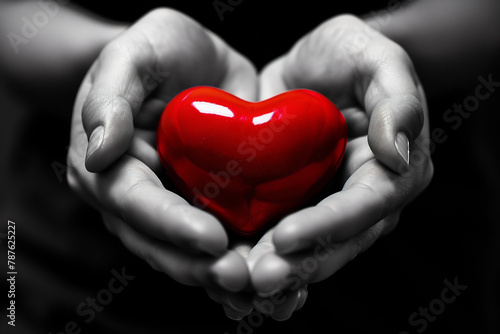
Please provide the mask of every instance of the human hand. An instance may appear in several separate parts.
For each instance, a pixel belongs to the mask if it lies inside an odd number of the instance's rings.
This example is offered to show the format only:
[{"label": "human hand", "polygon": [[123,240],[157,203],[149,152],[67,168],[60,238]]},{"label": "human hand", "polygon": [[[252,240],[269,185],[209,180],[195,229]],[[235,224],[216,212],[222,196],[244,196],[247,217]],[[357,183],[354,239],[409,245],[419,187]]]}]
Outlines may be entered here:
[{"label": "human hand", "polygon": [[[279,321],[287,320],[292,314],[303,306],[308,296],[307,285],[301,285],[299,286],[292,286],[283,291],[278,291],[272,295],[260,296],[251,286],[243,292],[237,292],[237,293],[212,289],[207,290],[209,297],[222,305],[225,312],[228,317],[234,320],[240,320],[247,316],[253,312],[258,312]],[[249,271],[252,271],[261,256],[266,254],[272,251],[274,247],[272,242],[272,238],[274,227],[265,233],[256,244],[246,241],[235,242],[235,250],[246,259]]]},{"label": "human hand", "polygon": [[[68,109],[72,107],[74,102],[74,96],[86,72],[103,47],[125,29],[125,24],[118,22],[111,22],[82,10],[69,4],[61,5],[55,2],[41,4],[39,1],[0,1],[0,34],[6,38],[0,38],[0,82],[8,83],[1,88],[9,90],[9,94],[21,96],[23,103],[52,114],[59,119],[69,119]],[[50,17],[50,22],[40,29],[32,25],[34,35],[27,39],[25,35],[21,34],[19,22],[26,21],[25,28],[29,23],[27,18],[33,17],[33,13],[40,13],[41,6],[51,11],[54,15]]]},{"label": "human hand", "polygon": [[290,89],[305,88],[316,90],[331,99],[343,113],[347,122],[349,137],[342,169],[336,174],[336,181],[343,185],[342,190],[330,189],[330,194],[316,205],[287,216],[250,251],[247,261],[251,264],[251,281],[260,296],[269,297],[281,291],[298,291],[311,283],[326,279],[396,226],[402,208],[426,188],[432,177],[433,169],[428,146],[429,134],[425,95],[409,58],[403,49],[366,25],[355,17],[344,15],[329,20],[297,42],[289,53],[274,61],[263,70],[260,80],[260,100]]},{"label": "human hand", "polygon": [[236,252],[228,249],[228,238],[223,227],[213,216],[190,205],[181,197],[166,189],[158,177],[162,170],[156,151],[155,140],[156,127],[161,113],[170,99],[186,88],[197,85],[217,86],[245,99],[254,100],[256,95],[256,72],[247,60],[230,48],[220,39],[181,13],[168,9],[158,9],[146,15],[105,47],[90,69],[81,86],[74,107],[68,163],[68,182],[73,189],[100,211],[108,229],[118,237],[128,249],[157,269],[183,284],[203,286],[207,288],[239,291],[247,285],[249,276],[245,260]]}]

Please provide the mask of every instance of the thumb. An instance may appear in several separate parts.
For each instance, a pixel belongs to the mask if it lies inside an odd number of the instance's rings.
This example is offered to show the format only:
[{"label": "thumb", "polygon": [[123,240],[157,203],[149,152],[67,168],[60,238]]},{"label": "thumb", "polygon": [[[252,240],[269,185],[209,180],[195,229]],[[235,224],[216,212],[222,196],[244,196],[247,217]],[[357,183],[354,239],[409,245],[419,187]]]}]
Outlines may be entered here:
[{"label": "thumb", "polygon": [[[252,78],[252,70],[243,59],[232,54],[222,41],[214,37],[195,21],[179,12],[165,8],[160,8],[146,15],[116,39],[105,47],[88,75],[88,95],[82,94],[86,99],[82,109],[82,121],[89,143],[86,155],[86,168],[92,172],[99,172],[107,167],[127,150],[134,134],[134,118],[142,108],[141,113],[151,109],[158,109],[151,100],[146,102],[147,96],[154,90],[156,99],[167,104],[171,97],[189,87],[200,85],[215,85],[222,82],[224,88],[233,88],[243,81],[243,77]],[[229,69],[234,70],[244,68],[247,76],[227,75]],[[249,89],[237,91],[243,95],[253,95],[255,90],[250,84]]]},{"label": "thumb", "polygon": [[87,147],[85,163],[87,170],[91,172],[99,172],[106,168],[127,150],[132,140],[134,131],[132,111],[129,102],[121,97],[105,98],[107,97],[93,97],[83,109],[82,119],[89,143]]},{"label": "thumb", "polygon": [[421,86],[417,85],[417,94],[396,96],[383,100],[374,107],[370,119],[368,133],[368,142],[371,149],[379,161],[380,161],[397,173],[401,175],[408,171],[411,163],[410,159],[412,146],[422,130],[427,132],[427,107],[425,95]]},{"label": "thumb", "polygon": [[[90,70],[80,90],[79,95],[85,98],[82,109],[82,123],[88,139],[88,143],[85,162],[87,170],[91,172],[99,172],[106,168],[119,157],[124,154],[129,147],[134,134],[134,125],[133,120],[148,92],[139,73],[138,68],[140,64],[146,64],[152,62],[145,56],[134,50],[138,47],[128,47],[126,43],[119,44],[111,42],[101,53],[99,57]],[[123,56],[128,53],[130,57]]]}]

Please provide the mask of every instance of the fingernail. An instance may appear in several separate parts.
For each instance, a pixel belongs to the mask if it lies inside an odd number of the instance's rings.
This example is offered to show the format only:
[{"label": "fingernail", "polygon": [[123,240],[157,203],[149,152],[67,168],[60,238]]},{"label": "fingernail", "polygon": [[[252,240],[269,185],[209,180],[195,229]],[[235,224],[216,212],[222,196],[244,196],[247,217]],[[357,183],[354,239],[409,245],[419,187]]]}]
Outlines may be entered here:
[{"label": "fingernail", "polygon": [[89,139],[89,141],[87,149],[87,157],[91,156],[102,144],[102,143],[104,136],[104,127],[102,126],[98,126],[98,127],[94,129]]},{"label": "fingernail", "polygon": [[405,133],[401,132],[397,132],[396,136],[395,145],[397,151],[400,156],[402,157],[406,164],[406,167],[409,168],[409,158],[410,160],[409,153],[410,153],[409,148],[409,140]]}]

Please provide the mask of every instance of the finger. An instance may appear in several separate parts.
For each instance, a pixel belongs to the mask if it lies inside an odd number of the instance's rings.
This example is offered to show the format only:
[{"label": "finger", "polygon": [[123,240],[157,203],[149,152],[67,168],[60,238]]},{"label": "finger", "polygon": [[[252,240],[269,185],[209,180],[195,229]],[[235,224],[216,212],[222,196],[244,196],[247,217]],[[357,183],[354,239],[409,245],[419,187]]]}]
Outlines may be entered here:
[{"label": "finger", "polygon": [[[260,74],[259,99],[262,100],[269,98],[284,92],[291,88],[287,87],[283,73],[284,67],[284,58],[282,57],[273,61],[264,68]],[[355,138],[366,135],[368,132],[369,120],[365,112],[357,107],[349,107],[341,110],[342,113],[346,121],[348,131],[347,131],[350,138]]]},{"label": "finger", "polygon": [[[162,169],[161,163],[159,159],[158,154],[152,143],[155,139],[155,134],[147,131],[140,130],[136,130],[134,137],[127,152],[127,154],[142,162],[156,174],[159,174]],[[85,199],[88,203],[97,208],[101,207],[101,203],[98,203],[91,191],[82,186],[78,179],[82,180],[82,178],[75,178],[74,170],[83,168],[83,159],[74,158],[78,154],[75,147],[71,147],[69,152],[67,161],[68,171],[68,181],[72,189]],[[80,172],[84,174],[88,173],[85,169]],[[89,175],[88,179],[96,179]]]},{"label": "finger", "polygon": [[280,255],[276,253],[270,253],[262,257],[255,267],[252,273],[252,283],[260,295],[264,295],[275,294],[286,289],[297,290],[305,284],[317,282],[328,278],[351,261],[359,254],[369,248],[382,234],[389,224],[388,225],[384,219],[359,235],[340,244],[332,243],[331,240],[320,244],[313,250],[309,250],[300,254],[290,255]]},{"label": "finger", "polygon": [[133,139],[126,153],[142,162],[154,172],[155,174],[160,175],[162,168],[158,153],[155,148],[156,135],[154,132],[137,129],[136,128]]},{"label": "finger", "polygon": [[[370,147],[378,159],[395,172],[402,174],[408,170],[410,165],[410,149],[411,145],[421,132],[424,122],[424,107],[426,111],[425,95],[419,92],[423,89],[418,86],[415,90],[408,86],[408,91],[404,92],[403,90],[398,93],[394,93],[387,97],[367,91],[367,100],[371,99],[372,101],[367,102],[367,111],[371,113],[368,134],[368,138]],[[382,88],[377,88],[377,84],[373,84],[369,90],[393,89],[388,84]],[[402,68],[399,72],[399,79],[405,79]],[[379,80],[380,86],[385,85],[385,80]],[[399,81],[393,78],[390,83],[396,83]],[[405,80],[411,80],[409,72]]]},{"label": "finger", "polygon": [[160,97],[167,105],[167,99],[184,89],[196,85],[216,85],[224,80],[224,75],[227,71],[228,52],[221,47],[216,47],[213,39],[199,24],[181,13],[168,9],[159,9],[149,13],[116,39],[105,47],[87,77],[88,85],[82,95],[85,101],[82,111],[82,117],[84,128],[89,140],[86,161],[87,170],[95,172],[103,170],[125,152],[132,138],[134,117],[139,111],[146,97],[161,88]]},{"label": "finger", "polygon": [[[211,271],[212,275],[214,275],[216,281],[221,288],[229,292],[239,292],[246,288],[250,282],[250,274],[245,259],[237,252],[233,250],[230,250],[212,266]],[[228,306],[238,309],[238,306],[244,302],[236,298],[232,298],[227,294]],[[230,304],[232,300],[236,304]]]},{"label": "finger", "polygon": [[[252,286],[258,292],[261,297],[268,297],[280,291],[278,290],[274,291],[275,285],[274,278],[276,277],[276,273],[281,273],[289,271],[289,267],[287,263],[279,259],[275,261],[271,260],[264,260],[264,258],[272,257],[277,257],[276,250],[273,240],[274,229],[272,229],[265,234],[251,250],[246,259],[249,267]],[[270,266],[268,267],[261,264],[261,262]]]},{"label": "finger", "polygon": [[238,253],[245,259],[247,258],[250,251],[252,247],[252,245],[250,242],[246,241],[238,241],[233,245],[230,247],[235,250]]},{"label": "finger", "polygon": [[302,285],[303,280],[294,276],[293,271],[293,263],[299,261],[286,258],[275,252],[271,252],[262,256],[256,264],[251,272],[251,277],[252,285],[259,296],[265,298],[277,295],[282,291],[289,288],[292,289],[297,289]]},{"label": "finger", "polygon": [[[171,66],[172,58],[180,57],[175,52],[176,48],[164,55],[162,70],[158,71],[160,64],[159,51],[163,50],[158,43],[152,43],[150,39],[144,37],[144,34],[156,34],[156,28],[152,25],[159,23],[162,13],[167,20],[169,13],[154,11],[145,16],[120,36],[105,47],[92,67],[86,80],[89,84],[86,91],[82,93],[85,101],[82,110],[82,119],[84,128],[89,140],[86,158],[86,166],[89,171],[95,172],[103,170],[125,152],[131,142],[133,134],[133,120],[147,95],[159,85],[153,72],[156,71],[162,74],[169,74],[164,70]],[[175,43],[175,33],[165,34],[165,44]],[[177,20],[173,12],[170,18]]]},{"label": "finger", "polygon": [[[175,280],[183,284],[197,286],[227,288],[226,280],[236,281],[239,280],[239,284],[233,284],[230,288],[237,292],[246,286],[248,275],[246,265],[239,255],[233,251],[229,251],[219,258],[189,254],[169,244],[147,236],[138,232],[121,220],[108,213],[104,213],[103,217],[112,230],[123,243],[127,249],[148,263],[156,270],[163,272]],[[226,277],[220,275],[221,268],[227,268],[230,267],[230,271],[226,271]]]},{"label": "finger", "polygon": [[142,163],[132,158],[124,156],[123,161],[111,171],[97,177],[103,190],[99,195],[106,206],[114,209],[126,221],[132,226],[142,232],[160,239],[182,246],[214,254],[220,254],[226,250],[228,243],[227,236],[220,222],[213,216],[191,205],[177,195],[164,189],[162,184],[154,173]]},{"label": "finger", "polygon": [[[425,97],[412,63],[406,52],[398,45],[367,25],[359,19],[350,15],[342,15],[330,21],[323,25],[324,36],[329,36],[328,31],[335,31],[340,37],[336,45],[330,46],[329,53],[336,51],[344,51],[343,57],[351,63],[351,72],[346,78],[352,80],[354,92],[358,103],[363,106],[369,118],[368,140],[376,157],[395,172],[401,174],[409,169],[409,153],[410,146],[420,133],[424,124],[424,117],[426,112]],[[342,70],[335,69],[338,65],[330,60],[324,73],[335,73],[341,78]],[[332,86],[338,86],[340,82],[334,78],[323,79]],[[342,97],[338,97],[341,105]]]},{"label": "finger", "polygon": [[268,230],[250,250],[246,258],[247,263],[250,271],[252,271],[255,265],[260,258],[267,253],[274,252],[275,248],[273,243],[272,238],[274,232],[274,228],[270,228],[272,229]]},{"label": "finger", "polygon": [[426,181],[422,182],[420,177],[407,177],[396,175],[382,165],[376,159],[371,159],[358,168],[350,177],[344,186],[343,190],[328,197],[315,206],[304,209],[286,217],[276,226],[273,239],[277,251],[282,254],[294,252],[313,246],[319,238],[329,237],[336,242],[349,239],[359,234],[394,211],[399,209],[412,197],[419,193],[426,185]]},{"label": "finger", "polygon": [[138,128],[152,131],[156,131],[159,123],[160,118],[166,106],[174,96],[167,96],[160,98],[150,97],[144,101],[142,105],[139,113],[135,116],[134,121],[134,125],[136,129]]},{"label": "finger", "polygon": [[363,136],[366,136],[368,133],[369,124],[369,120],[365,112],[358,108],[352,107],[350,108],[346,108],[341,110],[346,122],[347,127],[347,131],[349,138],[349,140]]},{"label": "finger", "polygon": [[409,169],[409,154],[410,146],[420,133],[424,124],[424,119],[427,108],[424,93],[410,59],[404,50],[398,45],[374,31],[369,43],[363,50],[359,56],[354,57],[356,70],[360,77],[357,86],[358,100],[362,102],[370,119],[368,134],[369,143],[376,157],[395,172],[401,173]]},{"label": "finger", "polygon": [[85,102],[82,107],[82,122],[89,142],[87,149],[85,165],[87,169],[92,172],[101,171],[123,154],[129,146],[133,136],[134,125],[132,120],[140,107],[145,96],[145,91],[143,87],[135,65],[121,54],[128,51],[108,48],[102,52],[97,62],[91,69],[91,74],[85,79],[86,83],[79,92]]},{"label": "finger", "polygon": [[362,106],[369,118],[368,134],[370,145],[377,158],[394,171],[401,174],[409,168],[409,150],[412,143],[418,136],[423,127],[426,110],[424,94],[410,59],[402,48],[352,15],[342,15],[324,23],[297,43],[287,55],[285,63],[286,71],[280,71],[289,88],[305,87],[316,90],[326,95],[342,110],[348,107]]},{"label": "finger", "polygon": [[146,142],[151,141],[146,131],[143,136],[139,130],[130,150],[130,154],[137,156],[140,160],[126,155],[108,171],[98,174],[89,173],[84,167],[85,153],[78,150],[84,147],[85,135],[81,126],[81,113],[73,113],[70,149],[68,156],[68,180],[74,189],[83,194],[98,208],[106,208],[138,230],[162,240],[168,241],[179,246],[213,254],[220,254],[226,251],[228,241],[227,236],[221,224],[212,216],[205,212],[191,206],[183,199],[177,195],[166,190],[152,169],[159,169],[157,154]]},{"label": "finger", "polygon": [[94,174],[83,171],[77,173],[80,184],[85,185],[87,189],[100,205],[125,221],[138,231],[181,247],[217,255],[224,253],[227,249],[228,241],[226,232],[218,220],[210,214],[192,206],[179,196],[165,189],[161,182],[151,169],[135,158],[125,155],[110,169],[98,174]]},{"label": "finger", "polygon": [[351,175],[363,165],[369,161],[374,159],[375,157],[368,144],[366,134],[365,136],[349,140],[347,143],[343,161],[344,167],[338,172],[340,172],[338,176],[342,185],[348,180]]}]

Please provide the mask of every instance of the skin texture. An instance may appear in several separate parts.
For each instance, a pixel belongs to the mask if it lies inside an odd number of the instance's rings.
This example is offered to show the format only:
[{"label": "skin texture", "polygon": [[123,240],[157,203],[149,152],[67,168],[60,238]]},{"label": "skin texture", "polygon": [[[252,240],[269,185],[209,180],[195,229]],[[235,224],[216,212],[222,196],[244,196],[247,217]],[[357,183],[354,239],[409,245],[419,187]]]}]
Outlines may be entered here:
[{"label": "skin texture", "polygon": [[[75,103],[68,161],[68,180],[72,188],[101,212],[106,226],[133,252],[157,269],[184,284],[204,286],[212,299],[220,303],[230,318],[240,318],[255,308],[282,321],[305,303],[308,284],[327,278],[396,226],[401,209],[426,187],[433,174],[427,146],[428,134],[427,108],[421,85],[408,55],[396,42],[410,54],[429,93],[450,89],[487,68],[498,59],[499,52],[498,3],[490,0],[474,1],[428,1],[422,0],[392,14],[390,20],[369,16],[363,22],[352,16],[335,17],[320,25],[301,39],[284,55],[269,64],[258,76],[252,64],[217,37],[183,14],[169,9],[154,10],[127,29],[123,24],[108,22],[65,6],[52,22],[16,56],[9,45],[1,45],[0,71],[16,83],[38,94],[29,98],[60,112],[68,112],[64,105],[52,105],[64,88],[78,86],[82,73],[101,52],[85,78]],[[177,195],[165,189],[157,176],[161,170],[154,146],[154,131],[159,114],[174,95],[192,85],[214,85],[250,101],[260,100],[289,89],[306,88],[317,90],[333,100],[347,118],[350,138],[343,167],[339,174],[341,189],[333,189],[316,205],[288,216],[256,244],[233,243],[215,218],[191,206]],[[21,16],[40,9],[33,2],[0,4],[1,30],[6,34]],[[395,145],[395,141],[407,142],[399,133],[404,133],[410,144],[409,165]],[[468,70],[459,79],[457,69]],[[418,47],[427,42],[425,49]]]},{"label": "skin texture", "polygon": [[[401,45],[410,53],[429,92],[433,93],[460,83],[467,75],[457,77],[457,69],[467,69],[473,77],[498,59],[499,51],[498,3],[490,0],[476,1],[434,1],[421,0],[387,18],[367,17],[368,26],[352,16],[336,17],[319,26],[296,43],[287,54],[272,62],[257,76],[252,65],[217,37],[181,13],[167,9],[154,10],[125,31],[125,25],[108,22],[65,7],[45,29],[16,56],[7,44],[1,47],[0,72],[24,87],[39,92],[32,100],[65,111],[64,105],[54,107],[53,102],[65,87],[73,87],[102,48],[106,45],[84,80],[75,104],[68,161],[70,186],[101,212],[106,225],[128,248],[155,268],[184,284],[205,286],[211,298],[220,303],[230,318],[241,318],[255,308],[280,320],[288,319],[307,299],[307,284],[327,278],[396,226],[401,208],[425,188],[433,174],[426,142],[428,136],[427,109],[421,84],[405,51],[375,30]],[[292,214],[265,235],[256,245],[236,244],[230,251],[228,236],[215,218],[191,206],[181,198],[165,189],[157,176],[160,166],[154,147],[154,129],[159,114],[168,100],[184,88],[202,84],[217,86],[248,100],[263,99],[292,88],[315,89],[335,101],[347,118],[350,137],[341,177],[342,190],[322,200],[315,206]],[[34,2],[0,4],[0,29],[7,34],[23,15],[39,9]],[[397,134],[402,131],[410,143],[409,165],[394,145],[397,138],[404,144],[405,138]]]},{"label": "skin texture", "polygon": [[[68,165],[73,167],[68,174],[69,185],[100,210],[108,229],[120,238],[127,248],[149,263],[155,269],[162,271],[183,284],[223,288],[229,291],[240,291],[249,283],[249,273],[244,259],[235,252],[227,249],[228,238],[222,226],[213,216],[190,205],[179,196],[165,189],[157,175],[161,168],[155,147],[155,129],[161,112],[170,99],[185,88],[195,85],[213,85],[250,100],[255,99],[257,75],[252,65],[218,38],[205,30],[187,16],[169,9],[160,9],[149,13],[104,48],[82,84],[75,103]],[[163,30],[176,32],[164,38]],[[163,36],[156,40],[144,36]]]},{"label": "skin texture", "polygon": [[[209,296],[223,305],[227,315],[238,320],[258,305],[272,303],[278,292],[284,291],[284,302],[262,310],[271,313],[273,318],[283,321],[303,305],[307,296],[306,284],[327,278],[395,226],[401,207],[427,186],[432,174],[432,164],[424,144],[419,150],[424,158],[417,165],[399,152],[394,142],[402,135],[403,153],[428,137],[425,98],[409,58],[401,48],[353,16],[339,16],[325,23],[299,41],[289,53],[268,65],[258,78],[252,65],[218,38],[181,13],[168,9],[160,9],[147,14],[104,48],[82,83],[75,103],[68,165],[73,167],[68,175],[70,186],[100,211],[109,230],[120,238],[126,247],[157,269],[184,284],[204,286],[209,292]],[[247,100],[264,99],[289,89],[306,88],[317,90],[336,102],[345,115],[351,136],[341,176],[344,186],[342,191],[326,198],[317,205],[288,216],[255,245],[239,244],[230,250],[228,237],[221,225],[214,217],[190,205],[182,198],[164,188],[158,177],[160,166],[154,145],[154,129],[164,105],[182,89],[196,85],[214,85]],[[316,269],[291,287],[286,278],[293,266],[310,256],[319,237],[325,238],[338,249]],[[368,37],[366,45],[352,47],[346,43],[357,36]],[[173,31],[166,39],[162,31]],[[317,71],[317,63],[327,71]],[[246,294],[235,294],[244,289]]]},{"label": "skin texture", "polygon": [[[382,235],[391,231],[397,224],[402,207],[426,188],[431,179],[433,168],[425,142],[429,139],[426,101],[421,85],[405,52],[398,46],[380,34],[368,28],[365,23],[352,16],[339,16],[326,22],[296,43],[289,53],[269,64],[261,74],[260,98],[270,96],[285,90],[306,87],[317,90],[336,102],[346,118],[350,136],[340,178],[342,190],[324,198],[316,206],[303,209],[286,217],[251,250],[247,260],[251,265],[252,284],[260,297],[268,297],[268,302],[280,291],[299,291],[306,289],[307,285],[327,278],[369,247]],[[410,135],[410,166],[399,156],[394,144],[396,134],[401,131]],[[353,48],[348,43],[363,35],[366,43]],[[279,310],[277,319],[288,318],[292,313],[282,314]],[[316,64],[325,64],[322,71],[315,71]],[[297,303],[292,299],[279,307],[286,310],[286,303]],[[417,154],[424,159],[419,161],[411,158]]]}]

